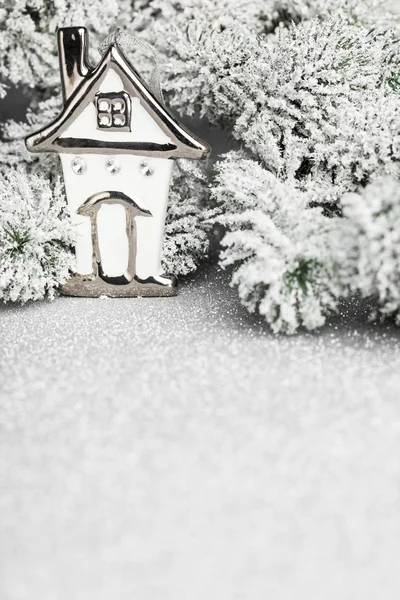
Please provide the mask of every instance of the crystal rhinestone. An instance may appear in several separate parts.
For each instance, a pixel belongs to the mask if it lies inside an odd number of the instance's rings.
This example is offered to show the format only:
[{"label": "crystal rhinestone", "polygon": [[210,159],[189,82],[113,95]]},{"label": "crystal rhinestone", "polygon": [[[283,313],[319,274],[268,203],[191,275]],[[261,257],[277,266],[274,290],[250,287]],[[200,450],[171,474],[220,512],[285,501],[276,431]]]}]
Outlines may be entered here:
[{"label": "crystal rhinestone", "polygon": [[154,173],[154,169],[148,162],[144,161],[140,163],[140,171],[142,174],[143,175],[147,177],[152,175]]},{"label": "crystal rhinestone", "polygon": [[87,165],[85,160],[81,157],[77,156],[72,159],[71,163],[71,167],[74,173],[78,175],[81,175],[85,173],[87,169]]},{"label": "crystal rhinestone", "polygon": [[121,169],[121,166],[117,159],[112,158],[107,160],[106,161],[105,165],[107,172],[113,175],[119,173]]}]

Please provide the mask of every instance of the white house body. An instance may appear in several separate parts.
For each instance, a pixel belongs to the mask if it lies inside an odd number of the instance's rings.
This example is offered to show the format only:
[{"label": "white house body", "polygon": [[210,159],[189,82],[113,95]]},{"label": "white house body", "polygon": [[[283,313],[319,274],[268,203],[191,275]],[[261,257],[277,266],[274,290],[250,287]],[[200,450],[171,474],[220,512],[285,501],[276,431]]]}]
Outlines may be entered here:
[{"label": "white house body", "polygon": [[[90,197],[105,190],[114,190],[122,192],[149,210],[153,218],[136,217],[137,244],[136,263],[136,274],[142,279],[161,274],[161,253],[169,187],[173,162],[169,159],[145,157],[137,155],[120,154],[67,154],[60,152],[68,202],[71,213],[77,224],[76,256],[78,273],[84,275],[92,273],[92,239],[90,218],[86,216],[79,216],[76,211]],[[126,235],[125,210],[119,205],[104,205],[99,209],[98,220],[98,229],[102,266],[106,275],[113,276],[121,275],[126,271],[128,263],[128,241]],[[132,142],[142,142],[149,141],[162,144],[172,142],[141,105],[139,98],[132,98],[131,131],[112,132],[113,139]],[[111,132],[97,129],[97,119],[95,105],[91,102],[60,137],[65,138],[71,137],[106,141]],[[99,89],[101,93],[124,91],[122,81],[111,67]],[[72,164],[76,157],[80,158],[83,168],[80,174],[73,170]]]},{"label": "white house body", "polygon": [[56,152],[60,154],[69,208],[76,225],[76,250],[77,273],[65,286],[64,293],[75,295],[99,295],[124,296],[147,295],[174,295],[176,291],[176,279],[162,274],[161,261],[162,244],[172,167],[174,158],[205,158],[209,152],[209,147],[187,131],[167,110],[128,62],[115,41],[110,46],[97,67],[93,68],[87,63],[87,31],[83,28],[63,28],[58,33],[61,74],[65,102],[63,112],[55,121],[26,139],[27,148],[33,152]]}]

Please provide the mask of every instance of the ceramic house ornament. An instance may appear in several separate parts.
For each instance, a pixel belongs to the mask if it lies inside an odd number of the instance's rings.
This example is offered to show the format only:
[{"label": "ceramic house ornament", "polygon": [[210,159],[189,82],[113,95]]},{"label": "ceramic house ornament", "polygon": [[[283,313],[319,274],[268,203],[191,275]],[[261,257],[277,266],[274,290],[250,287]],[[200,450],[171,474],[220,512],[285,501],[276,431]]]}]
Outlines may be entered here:
[{"label": "ceramic house ornament", "polygon": [[170,296],[176,294],[176,277],[162,274],[161,255],[168,196],[173,160],[178,158],[199,159],[208,157],[210,147],[192,134],[167,110],[159,94],[150,88],[124,55],[118,44],[118,34],[110,37],[110,43],[97,66],[92,68],[88,61],[88,32],[83,26],[58,29],[58,46],[64,105],[62,112],[54,121],[26,138],[26,146],[30,152],[55,152],[60,154],[69,208],[77,227],[76,251],[77,273],[62,288],[63,294],[81,296]]}]

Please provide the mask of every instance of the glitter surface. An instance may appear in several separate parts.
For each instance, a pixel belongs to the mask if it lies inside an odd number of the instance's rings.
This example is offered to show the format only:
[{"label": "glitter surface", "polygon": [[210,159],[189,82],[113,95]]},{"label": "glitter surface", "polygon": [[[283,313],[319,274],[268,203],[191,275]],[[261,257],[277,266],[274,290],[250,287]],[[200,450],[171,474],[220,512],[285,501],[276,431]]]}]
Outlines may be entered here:
[{"label": "glitter surface", "polygon": [[273,336],[263,324],[240,306],[224,275],[213,269],[182,285],[179,297],[170,299],[63,299],[21,307],[0,307],[1,460],[0,465],[0,600],[322,600],[398,600],[400,593],[399,554],[400,547],[400,332],[391,325],[379,326],[368,323],[363,305],[350,304],[320,332],[287,338]]}]

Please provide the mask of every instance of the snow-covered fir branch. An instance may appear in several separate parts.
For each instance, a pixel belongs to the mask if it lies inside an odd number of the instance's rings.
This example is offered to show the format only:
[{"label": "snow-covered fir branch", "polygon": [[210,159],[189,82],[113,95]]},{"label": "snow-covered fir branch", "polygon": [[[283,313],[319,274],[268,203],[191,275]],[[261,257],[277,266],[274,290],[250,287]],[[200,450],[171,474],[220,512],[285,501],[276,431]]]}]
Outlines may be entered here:
[{"label": "snow-covered fir branch", "polygon": [[290,24],[293,22],[298,23],[307,19],[311,19],[315,17],[325,18],[334,17],[334,18],[341,17],[347,20],[351,24],[367,27],[390,27],[397,24],[392,12],[390,0],[279,0],[275,2],[276,9],[279,15],[277,22]]},{"label": "snow-covered fir branch", "polygon": [[47,178],[27,174],[21,169],[11,171],[4,177],[0,177],[0,301],[24,302],[41,299],[46,296],[53,298],[58,286],[66,280],[75,263],[72,248],[74,237],[74,231],[67,214],[65,200],[60,180],[51,188]]},{"label": "snow-covered fir branch", "polygon": [[244,158],[232,152],[219,165],[213,192],[213,198],[217,205],[214,211],[214,219],[226,226],[229,230],[222,242],[224,249],[221,255],[222,266],[232,268],[232,285],[237,286],[239,295],[244,305],[252,312],[258,310],[265,318],[275,332],[294,333],[300,325],[312,330],[324,324],[327,313],[335,308],[339,297],[344,293],[335,256],[334,234],[339,218],[325,218],[321,208],[310,208],[307,196],[297,190],[293,184],[279,180],[275,175],[253,160]]},{"label": "snow-covered fir branch", "polygon": [[[222,265],[235,265],[232,282],[238,286],[240,297],[249,309],[261,311],[275,330],[293,332],[301,323],[310,329],[324,323],[324,314],[334,307],[339,294],[345,294],[347,289],[338,276],[338,263],[334,253],[335,245],[327,242],[337,221],[328,217],[340,214],[342,198],[350,192],[355,192],[379,176],[400,177],[400,106],[395,75],[400,72],[398,41],[390,31],[371,31],[339,19],[314,19],[286,29],[273,44],[249,32],[241,25],[219,31],[205,31],[194,22],[184,34],[178,33],[179,42],[172,51],[170,97],[175,106],[184,111],[192,110],[230,131],[241,142],[246,159],[243,165],[234,153],[217,165],[218,177],[212,186],[212,194],[222,208],[218,218],[229,230],[223,241]],[[320,255],[320,260],[304,263],[302,258],[286,261],[284,249],[280,247],[274,256],[270,249],[271,229],[284,235],[286,249],[292,226],[293,245],[301,254]],[[269,187],[275,190],[278,179],[285,188],[280,197],[281,214],[277,209],[273,220],[264,200]],[[292,203],[293,220],[287,225],[287,199]],[[323,252],[316,251],[320,243],[319,231],[324,232]],[[319,224],[316,230],[309,230],[309,219]],[[326,205],[324,212],[316,212],[317,205]],[[276,272],[278,255],[283,261]],[[297,264],[308,266],[298,269]]]},{"label": "snow-covered fir branch", "polygon": [[350,194],[344,197],[342,203],[345,218],[340,220],[338,232],[338,248],[341,252],[342,280],[354,291],[359,291],[364,297],[377,298],[379,306],[381,316],[395,316],[397,324],[400,324],[400,183],[397,179],[386,177],[370,184],[359,193]]},{"label": "snow-covered fir branch", "polygon": [[165,273],[172,273],[180,275],[186,275],[196,270],[200,262],[207,256],[209,247],[209,240],[204,223],[205,215],[204,197],[208,179],[207,174],[207,166],[189,160],[181,159],[174,166],[169,203],[166,220],[163,251],[163,265]]},{"label": "snow-covered fir branch", "polygon": [[194,22],[185,34],[180,33],[167,68],[171,74],[167,85],[172,103],[183,112],[199,114],[228,129],[258,160],[279,177],[296,179],[301,190],[313,189],[315,202],[338,202],[343,193],[354,189],[377,171],[392,172],[398,160],[398,144],[392,145],[398,131],[400,106],[391,86],[394,74],[400,72],[399,44],[390,32],[370,32],[362,28],[349,25],[341,20],[312,20],[293,27],[281,34],[279,42],[271,46],[268,41],[251,34],[240,25],[220,32],[204,31]]},{"label": "snow-covered fir branch", "polygon": [[38,93],[33,96],[43,94],[59,85],[57,52],[54,43],[54,35],[57,27],[86,23],[94,34],[106,34],[115,21],[118,11],[118,0],[102,0],[100,10],[98,0],[27,0],[5,0],[0,7],[0,54],[2,58],[0,65],[0,82],[4,94],[8,84],[22,84],[35,89]]},{"label": "snow-covered fir branch", "polygon": [[55,173],[61,174],[59,159],[56,155],[51,154],[41,155],[33,154],[28,152],[25,146],[24,139],[31,131],[37,129],[54,120],[61,110],[61,98],[58,94],[38,103],[35,108],[28,109],[25,122],[16,122],[12,120],[5,123],[2,129],[2,139],[0,139],[0,173],[6,174],[10,168],[22,164],[31,172],[36,172],[45,177],[49,177]]}]

